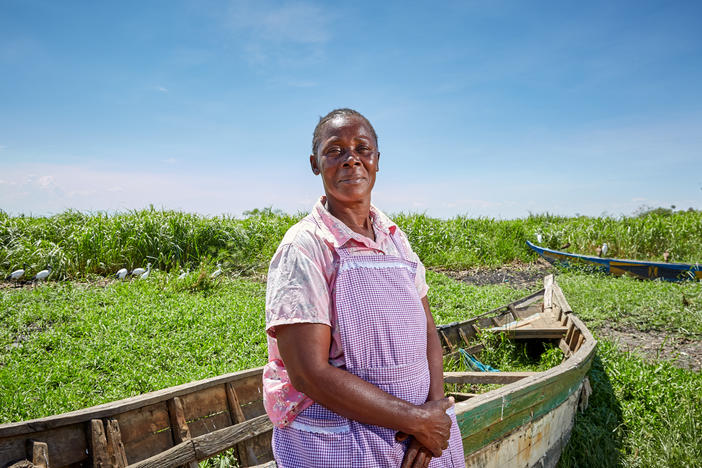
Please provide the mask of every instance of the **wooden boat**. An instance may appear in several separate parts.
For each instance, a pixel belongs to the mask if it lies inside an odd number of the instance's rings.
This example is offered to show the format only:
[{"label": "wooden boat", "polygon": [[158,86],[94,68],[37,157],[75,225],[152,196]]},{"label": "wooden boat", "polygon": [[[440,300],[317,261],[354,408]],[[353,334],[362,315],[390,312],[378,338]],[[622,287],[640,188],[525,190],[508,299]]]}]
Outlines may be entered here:
[{"label": "wooden boat", "polygon": [[660,278],[667,281],[696,280],[702,280],[702,265],[698,264],[670,263],[620,259],[613,259],[569,253],[550,249],[538,246],[526,240],[526,245],[552,264],[568,265],[579,262],[583,264],[593,266],[599,270],[618,276],[629,275],[642,279],[653,279]]},{"label": "wooden boat", "polygon": [[[262,367],[219,376],[85,409],[39,419],[0,425],[0,467],[34,466],[55,468],[84,466],[105,467],[155,467],[178,466],[196,467],[198,462],[232,447],[240,466],[274,467],[270,444],[271,424],[264,412],[261,395]],[[500,384],[499,388],[481,394],[453,393],[457,401],[455,409],[462,436],[467,466],[554,466],[569,438],[578,403],[586,402],[589,386],[586,376],[594,357],[596,342],[582,322],[574,316],[559,287],[549,275],[543,289],[522,299],[469,320],[436,327],[447,357],[469,352],[479,356],[482,344],[475,339],[482,333],[505,333],[509,339],[547,341],[558,345],[565,355],[560,364],[544,372],[445,372],[447,387],[457,384]]]}]

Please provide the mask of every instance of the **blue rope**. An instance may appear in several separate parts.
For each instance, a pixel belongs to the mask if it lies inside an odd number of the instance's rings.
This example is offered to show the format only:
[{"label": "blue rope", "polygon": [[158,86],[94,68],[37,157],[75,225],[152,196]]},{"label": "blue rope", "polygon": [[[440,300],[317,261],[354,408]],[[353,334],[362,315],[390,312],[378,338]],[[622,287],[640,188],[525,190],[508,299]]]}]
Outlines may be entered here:
[{"label": "blue rope", "polygon": [[499,372],[499,370],[492,367],[488,365],[482,363],[464,349],[459,347],[459,352],[465,365],[475,371],[490,372]]}]

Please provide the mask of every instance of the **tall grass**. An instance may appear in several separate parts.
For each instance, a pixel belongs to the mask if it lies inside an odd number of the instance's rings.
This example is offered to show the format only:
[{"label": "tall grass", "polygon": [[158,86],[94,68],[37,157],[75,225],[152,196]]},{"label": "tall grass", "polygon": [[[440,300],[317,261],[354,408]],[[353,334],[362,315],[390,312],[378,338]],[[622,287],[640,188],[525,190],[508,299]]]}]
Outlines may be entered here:
[{"label": "tall grass", "polygon": [[526,218],[513,220],[496,220],[488,218],[469,218],[461,216],[447,220],[443,220],[415,214],[401,214],[394,217],[399,226],[407,233],[415,250],[426,265],[459,268],[488,265],[493,266],[515,261],[529,262],[535,260],[535,254],[525,246],[526,239],[535,242],[538,234],[542,237],[541,246],[557,249],[569,243],[568,251],[593,255],[597,246],[608,243],[610,257],[662,260],[662,253],[669,251],[672,262],[702,262],[702,212],[679,212],[666,216],[655,212],[638,217],[563,217],[548,215],[532,215]]},{"label": "tall grass", "polygon": [[[228,271],[263,271],[287,229],[303,215],[287,215],[268,209],[251,211],[244,219],[229,217],[207,217],[181,212],[149,209],[111,215],[70,211],[50,217],[10,216],[0,210],[0,272],[5,274],[26,263],[32,273],[50,264],[54,267],[53,279],[78,278],[91,274],[107,275],[123,267],[132,268],[151,262],[158,269],[193,268],[206,258],[223,262]],[[608,242],[611,256],[644,259],[660,259],[664,251],[669,251],[673,261],[686,262],[702,261],[702,212],[680,212],[668,215],[653,212],[643,216],[628,218],[561,217],[548,215],[533,215],[523,219],[511,220],[477,219],[460,216],[445,221],[420,214],[398,214],[393,218],[408,235],[415,250],[426,265],[450,268],[466,268],[478,266],[494,266],[515,261],[530,262],[537,256],[525,246],[525,239],[534,241],[539,233],[545,246],[555,248],[570,242],[569,251],[594,254],[596,246]]]},{"label": "tall grass", "polygon": [[59,279],[84,277],[89,274],[107,275],[123,267],[131,269],[151,262],[155,268],[167,270],[178,268],[194,268],[207,258],[228,263],[227,268],[242,271],[260,268],[266,265],[285,232],[299,217],[277,214],[269,210],[256,211],[243,219],[228,217],[206,217],[188,213],[148,209],[112,215],[101,213],[90,214],[72,211],[49,217],[12,217],[0,211],[0,271],[9,271],[26,263],[31,271],[41,269],[50,264],[54,270],[53,277]]}]

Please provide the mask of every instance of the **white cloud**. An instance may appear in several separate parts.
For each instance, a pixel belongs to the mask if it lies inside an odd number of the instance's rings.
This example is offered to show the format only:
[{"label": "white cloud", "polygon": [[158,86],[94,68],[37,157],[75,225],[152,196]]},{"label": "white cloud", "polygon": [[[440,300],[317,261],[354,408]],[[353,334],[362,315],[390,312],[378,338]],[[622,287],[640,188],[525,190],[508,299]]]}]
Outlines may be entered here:
[{"label": "white cloud", "polygon": [[50,175],[46,175],[38,178],[37,181],[38,185],[43,188],[46,188],[52,185],[54,181],[54,177]]},{"label": "white cloud", "polygon": [[270,1],[259,1],[239,0],[232,2],[231,10],[231,23],[234,28],[243,30],[254,35],[257,39],[272,42],[288,42],[302,44],[323,43],[329,40],[329,21],[332,19],[330,13],[324,10],[320,6],[305,2],[287,2],[280,6]]},{"label": "white cloud", "polygon": [[237,41],[246,59],[255,66],[262,67],[271,64],[292,67],[301,67],[318,61],[323,57],[326,43],[331,39],[332,24],[335,14],[322,6],[307,2],[283,2],[238,0],[231,3],[229,25],[234,33],[240,36]]},{"label": "white cloud", "polygon": [[164,93],[168,93],[169,91],[168,89],[162,86],[157,86],[156,89],[160,92]]}]

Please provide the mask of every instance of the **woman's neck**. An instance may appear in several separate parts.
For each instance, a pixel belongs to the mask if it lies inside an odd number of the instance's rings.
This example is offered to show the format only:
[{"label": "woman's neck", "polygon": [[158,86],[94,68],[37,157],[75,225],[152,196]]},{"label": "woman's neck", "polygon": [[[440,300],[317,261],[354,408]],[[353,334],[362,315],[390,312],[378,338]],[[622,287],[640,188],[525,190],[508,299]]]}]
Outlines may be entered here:
[{"label": "woman's neck", "polygon": [[370,200],[361,200],[352,204],[342,203],[327,197],[327,209],[331,214],[342,222],[353,231],[369,238],[375,241],[375,235],[370,217]]}]

